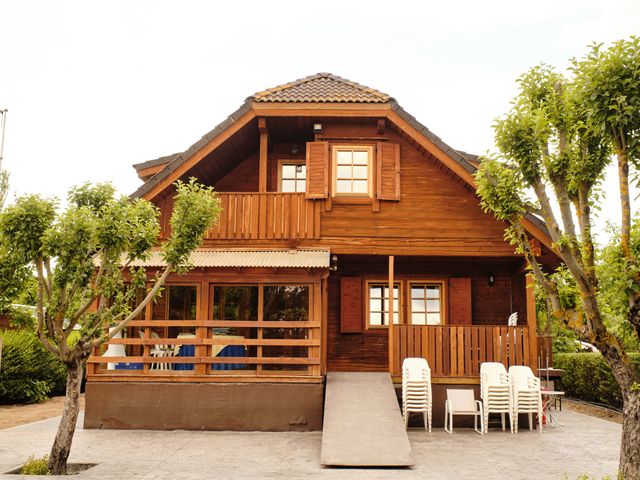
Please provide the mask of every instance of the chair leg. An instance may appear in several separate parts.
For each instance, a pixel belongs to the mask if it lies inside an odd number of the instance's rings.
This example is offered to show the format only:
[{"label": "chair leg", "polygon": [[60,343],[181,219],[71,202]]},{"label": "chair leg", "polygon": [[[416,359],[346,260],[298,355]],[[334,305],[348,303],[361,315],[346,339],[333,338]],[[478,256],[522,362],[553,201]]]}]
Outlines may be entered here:
[{"label": "chair leg", "polygon": [[484,409],[483,414],[483,431],[486,435],[488,432],[488,422],[489,414],[487,409]]},{"label": "chair leg", "polygon": [[502,411],[501,415],[502,431],[505,431],[505,413],[503,412]]},{"label": "chair leg", "polygon": [[533,416],[531,412],[530,411],[528,415],[529,419],[529,428],[531,432],[533,429]]}]

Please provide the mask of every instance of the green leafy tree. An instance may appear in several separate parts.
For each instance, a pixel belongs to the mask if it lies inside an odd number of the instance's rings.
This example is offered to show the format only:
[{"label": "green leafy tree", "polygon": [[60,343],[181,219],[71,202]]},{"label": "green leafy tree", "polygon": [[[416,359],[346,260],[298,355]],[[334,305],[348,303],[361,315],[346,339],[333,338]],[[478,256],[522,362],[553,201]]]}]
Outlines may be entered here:
[{"label": "green leafy tree", "polygon": [[[619,469],[626,479],[640,479],[640,375],[629,359],[621,339],[607,324],[603,296],[599,294],[602,274],[595,263],[597,254],[592,233],[593,211],[600,200],[598,190],[608,165],[617,158],[620,189],[620,232],[615,242],[620,253],[619,273],[625,280],[623,317],[637,339],[640,335],[640,282],[637,257],[630,245],[631,231],[629,188],[630,169],[639,167],[640,115],[640,39],[633,37],[616,43],[606,49],[595,44],[584,57],[572,61],[572,78],[567,78],[546,64],[534,67],[518,79],[520,90],[509,112],[495,123],[496,143],[501,156],[484,159],[476,176],[478,192],[483,208],[509,224],[506,235],[527,260],[532,273],[544,291],[555,317],[578,331],[599,349],[612,371],[624,399],[624,419]],[[559,277],[544,271],[532,251],[521,221],[527,212],[535,213],[544,219],[555,248],[566,268],[571,284],[563,285]],[[579,302],[573,307],[567,306],[567,287],[574,289]],[[529,191],[535,195],[535,201],[528,196]]]},{"label": "green leafy tree", "polygon": [[[36,312],[36,334],[45,348],[61,359],[67,370],[66,397],[63,413],[49,457],[49,468],[53,474],[65,474],[78,415],[80,387],[83,369],[92,351],[123,330],[158,293],[170,272],[186,272],[189,268],[189,255],[200,243],[206,231],[218,219],[219,201],[212,188],[200,185],[191,179],[190,183],[177,183],[173,214],[171,218],[171,238],[160,247],[167,266],[154,280],[143,301],[135,305],[135,290],[145,288],[147,277],[145,270],[128,268],[133,260],[146,258],[157,242],[159,232],[158,211],[150,202],[118,197],[110,184],[86,185],[71,189],[67,210],[58,213],[55,201],[32,195],[20,197],[0,215],[0,239],[11,262],[36,271],[37,285]],[[80,331],[76,342],[67,341],[74,331]]]}]

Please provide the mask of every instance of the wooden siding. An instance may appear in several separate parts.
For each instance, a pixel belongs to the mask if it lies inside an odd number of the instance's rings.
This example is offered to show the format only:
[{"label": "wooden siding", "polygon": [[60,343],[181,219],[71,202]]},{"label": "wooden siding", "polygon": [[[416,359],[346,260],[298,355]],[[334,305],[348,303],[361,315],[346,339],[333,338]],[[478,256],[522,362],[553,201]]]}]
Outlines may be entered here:
[{"label": "wooden siding", "polygon": [[205,236],[205,240],[271,240],[310,239],[319,238],[320,228],[320,204],[305,199],[305,195],[301,193],[233,193],[225,192],[220,194],[222,211],[217,224],[209,230]]},{"label": "wooden siding", "polygon": [[392,374],[396,376],[401,375],[401,366],[404,359],[410,357],[419,357],[427,359],[431,369],[432,377],[478,377],[480,370],[480,363],[485,362],[501,362],[507,367],[514,365],[531,365],[529,346],[529,327],[483,326],[433,326],[399,325],[395,327],[393,353],[397,367]]}]

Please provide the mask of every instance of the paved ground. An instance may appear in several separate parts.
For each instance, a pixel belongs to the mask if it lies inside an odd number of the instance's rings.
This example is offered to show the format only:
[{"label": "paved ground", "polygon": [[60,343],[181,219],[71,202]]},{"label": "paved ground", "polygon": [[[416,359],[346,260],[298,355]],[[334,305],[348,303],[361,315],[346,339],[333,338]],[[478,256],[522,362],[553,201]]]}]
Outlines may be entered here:
[{"label": "paved ground", "polygon": [[[566,410],[558,414],[565,427],[548,430],[542,435],[526,430],[514,435],[493,429],[487,436],[481,436],[467,429],[457,429],[452,437],[437,428],[431,435],[421,430],[412,430],[409,434],[417,467],[403,470],[378,470],[321,468],[320,463],[321,433],[245,433],[223,432],[78,430],[71,455],[71,461],[99,463],[96,467],[81,474],[77,479],[127,479],[131,478],[158,479],[283,479],[434,479],[562,479],[565,473],[572,480],[582,473],[588,473],[597,479],[616,472],[619,443],[620,425]],[[19,465],[29,454],[41,455],[47,453],[58,422],[57,418],[0,431],[0,473]],[[21,478],[15,475],[0,475],[1,478]]]}]

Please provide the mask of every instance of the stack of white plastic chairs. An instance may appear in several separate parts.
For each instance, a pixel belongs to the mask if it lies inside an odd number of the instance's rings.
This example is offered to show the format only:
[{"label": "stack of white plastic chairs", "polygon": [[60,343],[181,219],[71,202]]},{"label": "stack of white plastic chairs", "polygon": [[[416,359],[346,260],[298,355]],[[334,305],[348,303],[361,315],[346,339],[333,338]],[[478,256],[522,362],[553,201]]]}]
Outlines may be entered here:
[{"label": "stack of white plastic chairs", "polygon": [[509,369],[509,381],[511,389],[513,416],[513,426],[512,430],[517,433],[518,429],[518,414],[523,413],[528,413],[530,430],[533,430],[533,421],[532,417],[533,413],[537,414],[539,432],[542,433],[542,405],[540,381],[528,366],[511,366]]},{"label": "stack of white plastic chairs", "polygon": [[431,433],[432,427],[432,404],[431,375],[428,363],[424,358],[407,358],[403,361],[402,370],[402,401],[403,399],[402,411],[405,428],[408,426],[409,414],[412,412],[419,412],[423,414],[425,428]]},{"label": "stack of white plastic chairs", "polygon": [[505,414],[509,414],[511,429],[513,433],[514,423],[512,417],[512,397],[510,387],[508,374],[503,364],[498,362],[485,362],[481,364],[480,373],[481,380],[480,393],[483,405],[484,419],[484,433],[488,433],[488,421],[490,413],[501,413],[502,430],[505,431]]}]

